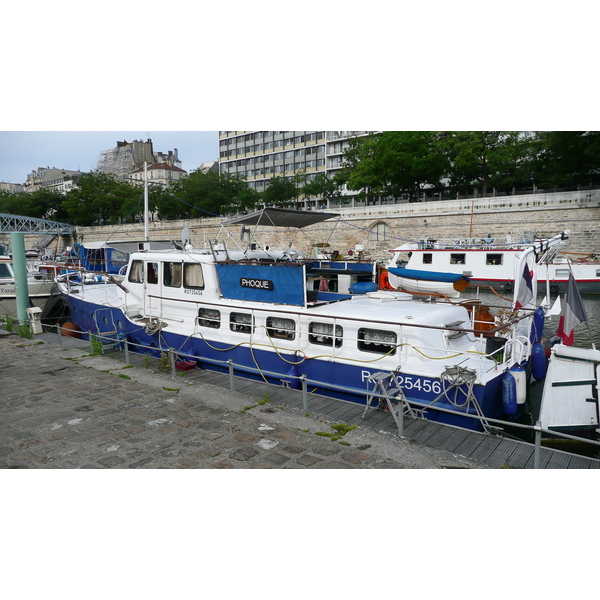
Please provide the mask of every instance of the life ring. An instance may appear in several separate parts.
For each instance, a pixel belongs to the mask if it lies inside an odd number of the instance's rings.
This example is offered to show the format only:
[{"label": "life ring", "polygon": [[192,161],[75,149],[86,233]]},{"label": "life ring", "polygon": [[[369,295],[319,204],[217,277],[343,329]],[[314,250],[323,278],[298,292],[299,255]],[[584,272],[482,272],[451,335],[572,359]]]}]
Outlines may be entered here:
[{"label": "life ring", "polygon": [[551,284],[549,288],[550,292],[555,294],[559,292],[559,286],[555,284]]},{"label": "life ring", "polygon": [[507,281],[504,286],[504,289],[509,292],[513,290],[513,284],[511,281]]},{"label": "life ring", "polygon": [[390,290],[394,289],[392,285],[389,282],[389,273],[387,269],[382,269],[380,274],[379,281],[379,285],[380,289],[387,290],[385,289]]}]

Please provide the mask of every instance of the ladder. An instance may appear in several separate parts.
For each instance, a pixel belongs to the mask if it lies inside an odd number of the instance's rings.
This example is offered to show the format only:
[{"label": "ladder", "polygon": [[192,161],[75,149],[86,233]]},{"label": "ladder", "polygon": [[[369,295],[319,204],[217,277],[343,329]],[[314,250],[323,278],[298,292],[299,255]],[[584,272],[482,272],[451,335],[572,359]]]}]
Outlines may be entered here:
[{"label": "ladder", "polygon": [[[405,414],[413,418],[417,418],[417,414],[409,404],[402,388],[399,384],[397,378],[398,374],[395,370],[394,372],[377,372],[369,376],[367,380],[367,386],[374,385],[367,397],[365,408],[362,415],[363,420],[375,399],[378,401],[377,410],[389,410],[393,417],[398,429],[398,435],[403,437],[403,419]],[[392,403],[396,401],[396,406]]]}]

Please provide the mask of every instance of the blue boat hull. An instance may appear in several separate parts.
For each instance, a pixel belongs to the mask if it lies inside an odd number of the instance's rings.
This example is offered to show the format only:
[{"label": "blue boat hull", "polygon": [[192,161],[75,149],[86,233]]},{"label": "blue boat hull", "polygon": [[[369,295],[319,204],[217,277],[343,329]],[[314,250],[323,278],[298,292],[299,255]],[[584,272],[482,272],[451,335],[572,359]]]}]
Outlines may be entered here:
[{"label": "blue boat hull", "polygon": [[[68,295],[67,300],[69,305],[71,318],[86,339],[91,335],[106,335],[114,337],[116,331],[119,338],[128,342],[130,350],[157,357],[173,348],[182,360],[195,360],[198,367],[228,373],[228,359],[234,364],[236,375],[277,385],[285,384],[297,389],[301,387],[300,376],[305,376],[308,381],[308,391],[365,405],[369,390],[368,377],[379,371],[376,367],[369,368],[359,365],[332,362],[328,360],[313,359],[240,345],[233,346],[219,341],[187,336],[170,332],[166,328],[152,334],[145,331],[144,326],[127,319],[120,310],[109,307],[99,307]],[[399,374],[398,379],[408,401],[418,410],[434,402],[435,407],[452,410],[465,410],[458,408],[466,402],[465,386],[458,389],[447,390],[441,380],[410,374]],[[473,392],[485,416],[489,418],[507,419],[502,407],[501,373],[485,386],[475,384]],[[429,420],[479,431],[483,429],[479,419],[447,413],[429,407],[424,416]],[[475,408],[471,405],[469,414],[476,415]]]}]

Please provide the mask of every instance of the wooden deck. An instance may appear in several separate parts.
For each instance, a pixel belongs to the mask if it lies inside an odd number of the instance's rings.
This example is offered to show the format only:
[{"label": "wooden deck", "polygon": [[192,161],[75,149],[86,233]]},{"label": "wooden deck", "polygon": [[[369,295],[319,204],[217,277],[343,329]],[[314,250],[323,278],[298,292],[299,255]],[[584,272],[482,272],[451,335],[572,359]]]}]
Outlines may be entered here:
[{"label": "wooden deck", "polygon": [[[404,416],[404,437],[428,446],[473,459],[491,468],[533,469],[534,465],[534,445],[490,434],[475,432],[422,419],[414,419]],[[364,405],[309,393],[308,411],[312,417],[321,416],[330,420],[352,424],[378,432],[397,434],[398,430],[393,417],[389,412],[371,408],[363,420]],[[258,403],[266,394],[271,404],[304,411],[302,391],[274,385],[241,377],[234,377],[235,391],[251,395]],[[600,460],[542,446],[540,454],[540,469],[591,469],[600,468]],[[184,373],[185,380],[203,382],[230,390],[230,374],[195,368]],[[63,345],[89,348],[89,342],[62,337]],[[129,352],[130,362],[136,366],[144,366],[144,355]],[[43,338],[52,343],[58,343],[57,335],[43,334],[35,338]],[[119,350],[111,352],[120,360],[125,361],[125,352]]]}]

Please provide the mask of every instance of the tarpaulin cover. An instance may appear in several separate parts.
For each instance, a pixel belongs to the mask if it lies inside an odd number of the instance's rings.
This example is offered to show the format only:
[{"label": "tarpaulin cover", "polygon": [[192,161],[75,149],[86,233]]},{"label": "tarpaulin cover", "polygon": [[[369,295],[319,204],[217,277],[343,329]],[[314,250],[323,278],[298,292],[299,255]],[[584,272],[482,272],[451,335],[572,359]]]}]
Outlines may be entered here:
[{"label": "tarpaulin cover", "polygon": [[394,275],[400,277],[418,280],[434,281],[450,283],[453,283],[462,279],[470,280],[470,278],[460,274],[438,272],[434,272],[418,270],[397,268],[389,268],[388,271]]},{"label": "tarpaulin cover", "polygon": [[221,288],[222,295],[226,298],[231,299],[304,306],[305,302],[304,287],[305,276],[303,266],[296,263],[290,263],[267,265],[216,263],[216,268]]},{"label": "tarpaulin cover", "polygon": [[223,225],[228,226],[237,224],[302,228],[331,218],[338,217],[339,214],[326,213],[314,211],[302,211],[279,208],[269,207],[256,212],[229,220],[223,222]]}]

